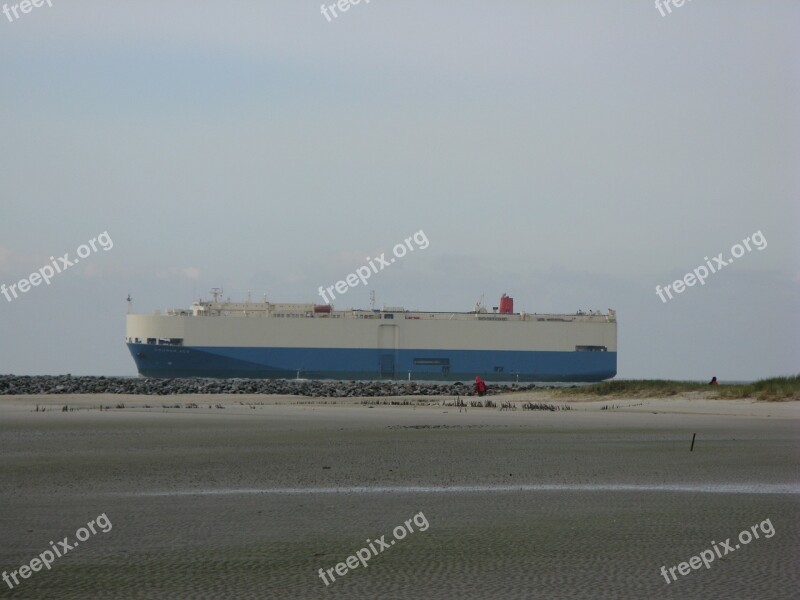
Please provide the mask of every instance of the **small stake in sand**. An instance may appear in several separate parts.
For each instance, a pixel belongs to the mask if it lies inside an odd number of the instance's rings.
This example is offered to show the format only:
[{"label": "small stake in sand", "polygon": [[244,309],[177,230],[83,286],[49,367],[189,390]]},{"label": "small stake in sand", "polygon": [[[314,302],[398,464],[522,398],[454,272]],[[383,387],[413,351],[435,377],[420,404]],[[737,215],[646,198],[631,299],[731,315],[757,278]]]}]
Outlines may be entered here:
[{"label": "small stake in sand", "polygon": [[693,436],[690,449],[690,452],[694,450],[693,449],[695,441],[696,433],[694,433]]}]

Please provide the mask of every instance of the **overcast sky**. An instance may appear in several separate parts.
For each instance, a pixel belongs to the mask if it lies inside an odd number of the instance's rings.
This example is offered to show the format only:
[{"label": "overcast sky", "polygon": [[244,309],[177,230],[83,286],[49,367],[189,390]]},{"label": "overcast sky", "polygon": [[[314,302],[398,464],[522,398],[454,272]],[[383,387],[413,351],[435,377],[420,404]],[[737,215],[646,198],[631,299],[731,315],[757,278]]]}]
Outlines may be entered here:
[{"label": "overcast sky", "polygon": [[[421,229],[430,242],[334,301],[336,308],[367,307],[374,288],[378,303],[415,309],[471,310],[482,294],[491,308],[504,291],[515,298],[515,308],[537,313],[616,308],[619,320],[619,377],[744,380],[800,372],[800,3],[693,0],[662,16],[651,0],[571,1],[371,0],[327,20],[317,0],[228,1],[168,0],[104,1],[55,0],[16,18],[0,15],[0,284],[10,285],[106,231],[114,248],[99,251],[10,302],[0,295],[0,373],[134,375],[135,366],[124,344],[126,296],[132,294],[137,313],[188,304],[219,286],[226,296],[283,302],[321,302],[318,292]],[[654,291],[685,275],[760,230],[765,241],[706,279],[663,303]]]}]

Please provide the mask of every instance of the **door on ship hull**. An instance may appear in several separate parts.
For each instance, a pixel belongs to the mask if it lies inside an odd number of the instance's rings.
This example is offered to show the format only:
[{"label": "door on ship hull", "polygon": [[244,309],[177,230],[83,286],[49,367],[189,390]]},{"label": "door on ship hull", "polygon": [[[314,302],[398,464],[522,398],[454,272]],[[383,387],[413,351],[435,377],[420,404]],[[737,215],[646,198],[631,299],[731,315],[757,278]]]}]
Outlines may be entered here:
[{"label": "door on ship hull", "polygon": [[386,378],[395,379],[396,356],[399,342],[399,326],[392,324],[381,324],[378,328],[378,335],[377,346],[379,358],[379,376],[382,380]]},{"label": "door on ship hull", "polygon": [[380,378],[389,378],[394,379],[395,369],[394,354],[380,354]]}]

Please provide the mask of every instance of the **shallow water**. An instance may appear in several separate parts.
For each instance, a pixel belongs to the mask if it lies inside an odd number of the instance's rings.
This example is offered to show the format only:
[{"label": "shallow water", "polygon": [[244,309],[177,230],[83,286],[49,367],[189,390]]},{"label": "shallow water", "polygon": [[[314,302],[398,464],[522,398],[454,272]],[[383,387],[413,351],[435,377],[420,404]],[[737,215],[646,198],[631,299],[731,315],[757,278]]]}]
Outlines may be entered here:
[{"label": "shallow water", "polygon": [[132,495],[140,496],[194,496],[217,495],[273,494],[288,495],[351,494],[434,494],[571,491],[576,492],[665,492],[688,493],[749,494],[789,494],[800,495],[800,484],[760,484],[675,484],[653,485],[619,484],[543,484],[499,485],[445,486],[379,486],[367,487],[363,486],[316,488],[207,489],[139,492]]}]

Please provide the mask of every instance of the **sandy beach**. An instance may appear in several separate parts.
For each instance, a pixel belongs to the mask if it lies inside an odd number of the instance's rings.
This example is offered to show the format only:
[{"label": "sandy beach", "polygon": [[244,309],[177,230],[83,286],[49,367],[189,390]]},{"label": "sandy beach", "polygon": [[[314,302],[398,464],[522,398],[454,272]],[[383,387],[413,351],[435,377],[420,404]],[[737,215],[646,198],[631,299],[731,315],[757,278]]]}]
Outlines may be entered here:
[{"label": "sandy beach", "polygon": [[[97,517],[105,513],[113,528],[95,534],[12,588],[0,581],[1,598],[795,598],[800,580],[796,566],[800,561],[799,403],[714,400],[689,395],[658,399],[565,399],[541,392],[495,397],[496,402],[513,400],[518,410],[447,407],[452,398],[331,399],[253,395],[124,396],[116,395],[9,396],[0,398],[0,538],[0,570],[14,571]],[[674,567],[707,549],[769,519],[774,531],[667,583],[659,569]],[[359,566],[325,584],[317,571],[331,569],[382,535],[393,541],[393,530],[421,512],[429,523]],[[570,410],[530,411],[519,408],[527,400],[570,406]]]}]

